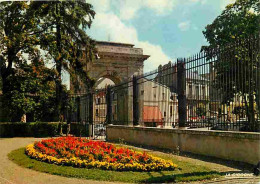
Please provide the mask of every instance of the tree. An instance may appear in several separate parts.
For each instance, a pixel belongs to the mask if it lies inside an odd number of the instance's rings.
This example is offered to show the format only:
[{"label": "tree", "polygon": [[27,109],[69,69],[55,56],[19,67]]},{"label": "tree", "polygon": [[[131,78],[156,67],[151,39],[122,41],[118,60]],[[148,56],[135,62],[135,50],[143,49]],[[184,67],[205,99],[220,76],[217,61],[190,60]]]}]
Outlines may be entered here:
[{"label": "tree", "polygon": [[85,29],[90,27],[95,14],[92,8],[92,6],[84,1],[52,1],[42,2],[38,1],[22,2],[1,2],[0,7],[0,73],[2,80],[3,94],[10,92],[9,84],[12,79],[20,67],[28,66],[29,59],[24,58],[24,53],[28,54],[29,58],[35,54],[40,48],[48,52],[47,58],[56,64],[55,77],[54,76],[56,91],[57,116],[60,115],[62,108],[62,99],[65,94],[62,94],[63,88],[61,84],[61,73],[63,69],[69,71],[72,77],[76,76],[80,76],[83,81],[90,86],[93,86],[93,81],[87,76],[86,67],[87,61],[91,61],[93,52],[95,51],[94,41],[87,36],[85,32]]},{"label": "tree", "polygon": [[2,90],[4,95],[7,91],[7,79],[12,73],[12,67],[18,64],[22,61],[22,53],[25,52],[29,53],[34,51],[34,47],[38,42],[36,34],[39,31],[37,26],[38,22],[34,15],[34,10],[30,9],[27,2],[19,1],[21,2],[1,2],[0,5],[0,66],[0,74],[2,81]]},{"label": "tree", "polygon": [[48,68],[44,66],[43,60],[39,58],[37,53],[34,58],[31,58],[32,60],[31,64],[27,64],[26,61],[20,63],[16,68],[12,68],[13,75],[8,75],[6,82],[8,84],[6,88],[6,93],[4,93],[4,102],[5,104],[4,109],[11,121],[20,121],[22,116],[25,114],[31,114],[33,120],[42,120],[45,116],[49,117],[54,112],[55,108],[54,102],[55,96],[55,87],[54,78],[55,74],[53,70]]},{"label": "tree", "polygon": [[[207,51],[212,58],[217,56],[218,58],[214,65],[214,68],[216,72],[216,76],[213,83],[215,88],[219,90],[222,98],[222,104],[231,104],[237,96],[242,96],[245,103],[246,111],[251,130],[256,129],[254,128],[256,110],[254,107],[255,99],[258,103],[258,115],[259,113],[259,92],[257,87],[259,86],[257,78],[259,78],[259,59],[259,47],[258,43],[260,27],[260,17],[259,12],[260,2],[257,0],[237,0],[234,4],[228,5],[221,15],[214,20],[212,24],[208,25],[203,33],[210,45],[202,47],[202,50]],[[218,53],[221,52],[220,56],[213,53]],[[231,47],[230,43],[234,43]]]},{"label": "tree", "polygon": [[[91,61],[93,56],[93,52],[95,52],[95,45],[93,40],[85,33],[85,29],[90,28],[92,21],[94,17],[95,13],[91,5],[82,1],[52,1],[42,2],[36,1],[32,3],[32,7],[36,7],[38,10],[37,14],[41,17],[41,22],[43,22],[41,30],[44,30],[40,35],[40,41],[41,49],[48,51],[48,56],[54,61],[56,68],[57,75],[56,82],[56,92],[57,114],[59,116],[61,112],[62,92],[61,78],[62,70],[68,71],[71,77],[78,76],[89,86],[92,87],[94,82],[88,77],[86,69],[87,62]],[[48,25],[49,29],[43,29]]]}]

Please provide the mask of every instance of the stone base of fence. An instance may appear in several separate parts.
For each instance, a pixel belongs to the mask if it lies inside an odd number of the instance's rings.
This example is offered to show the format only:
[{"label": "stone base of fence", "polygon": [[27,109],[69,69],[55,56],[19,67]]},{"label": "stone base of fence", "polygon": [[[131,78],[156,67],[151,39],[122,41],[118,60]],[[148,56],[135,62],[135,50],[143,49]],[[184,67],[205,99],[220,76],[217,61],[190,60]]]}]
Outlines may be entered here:
[{"label": "stone base of fence", "polygon": [[133,127],[117,125],[111,125],[107,127],[107,140],[117,142],[120,140],[132,144],[138,145],[149,146],[176,151],[176,150],[209,156],[230,160],[243,162],[255,165],[260,161],[260,133],[242,132],[209,131],[197,130],[164,129],[143,127]]}]

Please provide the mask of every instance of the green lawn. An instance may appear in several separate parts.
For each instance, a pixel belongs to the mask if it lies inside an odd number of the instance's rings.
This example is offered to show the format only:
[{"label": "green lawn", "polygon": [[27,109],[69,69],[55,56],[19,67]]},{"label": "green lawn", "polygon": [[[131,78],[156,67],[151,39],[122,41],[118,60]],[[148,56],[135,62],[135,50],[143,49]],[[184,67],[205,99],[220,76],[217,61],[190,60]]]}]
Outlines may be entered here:
[{"label": "green lawn", "polygon": [[29,158],[24,152],[26,148],[21,148],[16,150],[15,150],[8,154],[9,159],[21,166],[38,171],[52,174],[70,177],[82,178],[92,180],[115,181],[123,182],[146,183],[151,183],[174,182],[178,182],[202,180],[210,179],[219,177],[221,174],[218,172],[212,170],[205,166],[197,165],[193,163],[184,161],[180,161],[174,157],[169,154],[162,154],[151,152],[148,153],[168,160],[171,160],[179,166],[175,171],[148,172],[126,172],[108,171],[97,169],[76,168],[67,166],[59,166],[42,162]]}]

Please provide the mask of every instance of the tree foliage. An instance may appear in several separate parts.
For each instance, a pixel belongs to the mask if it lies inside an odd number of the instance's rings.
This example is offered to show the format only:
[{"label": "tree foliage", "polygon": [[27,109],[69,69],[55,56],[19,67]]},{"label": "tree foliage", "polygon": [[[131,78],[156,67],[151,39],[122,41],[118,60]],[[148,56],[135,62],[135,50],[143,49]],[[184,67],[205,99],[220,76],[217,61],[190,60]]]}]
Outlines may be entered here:
[{"label": "tree foliage", "polygon": [[211,24],[207,25],[203,33],[210,45],[209,47],[214,48],[228,45],[236,39],[240,38],[247,38],[252,35],[258,34],[260,29],[259,18],[259,12],[260,2],[257,0],[238,0],[233,4],[229,4],[226,8]]},{"label": "tree foliage", "polygon": [[[60,110],[61,97],[62,93],[61,82],[61,74],[62,70],[68,71],[72,77],[76,76],[80,76],[83,81],[88,85],[92,87],[93,81],[88,77],[86,69],[87,62],[91,61],[93,54],[95,45],[93,40],[87,36],[84,29],[90,28],[93,19],[95,14],[91,5],[82,1],[58,1],[40,2],[36,1],[32,3],[32,7],[39,10],[37,13],[40,15],[42,24],[40,24],[41,29],[44,30],[40,35],[40,44],[42,49],[48,51],[48,54],[55,64],[57,73],[56,88],[56,102],[58,105],[58,110]],[[43,28],[48,27],[48,30]]]},{"label": "tree foliage", "polygon": [[[214,20],[212,24],[207,25],[205,30],[203,33],[210,45],[202,47],[202,50],[208,52],[210,58],[217,57],[217,61],[214,63],[213,68],[215,73],[215,77],[213,82],[215,89],[218,89],[221,99],[222,104],[226,104],[229,105],[237,99],[243,100],[245,104],[247,117],[251,125],[255,120],[255,114],[257,114],[256,110],[254,107],[255,101],[259,101],[259,93],[258,89],[259,77],[259,43],[260,19],[259,8],[260,2],[257,0],[238,0],[233,4],[228,5],[221,15]],[[258,107],[258,115],[259,113],[259,105]],[[255,129],[252,126],[251,129]]]},{"label": "tree foliage", "polygon": [[55,70],[45,67],[43,60],[39,58],[38,54],[36,54],[32,61],[30,65],[25,62],[20,62],[16,68],[12,68],[12,75],[7,76],[7,84],[8,84],[6,93],[2,94],[4,95],[5,113],[9,116],[11,121],[20,121],[23,114],[31,115],[31,121],[40,120],[46,120],[46,117],[52,117],[54,113],[55,107],[55,84],[54,80],[55,74]]},{"label": "tree foliage", "polygon": [[2,80],[3,93],[5,93],[7,85],[6,82],[7,77],[12,74],[12,67],[17,64],[19,64],[22,60],[22,53],[26,52],[27,53],[32,53],[36,44],[37,46],[38,40],[35,34],[38,30],[37,25],[38,24],[37,20],[33,15],[33,10],[31,10],[26,2],[21,1],[19,2],[1,2],[0,5],[0,51],[1,49],[0,56],[0,72]]},{"label": "tree foliage", "polygon": [[[87,62],[90,62],[95,51],[95,43],[84,31],[90,27],[95,14],[91,5],[82,0],[78,1],[33,1],[27,2],[23,1],[15,2],[0,2],[0,73],[2,84],[2,90],[7,102],[10,106],[9,112],[11,115],[16,114],[12,110],[18,112],[17,117],[22,113],[28,113],[41,108],[44,110],[49,106],[48,110],[56,109],[56,117],[65,111],[64,102],[66,96],[68,98],[66,90],[61,83],[61,76],[62,70],[68,71],[71,77],[81,78],[82,81],[90,87],[92,87],[94,82],[88,77],[86,69]],[[48,70],[44,65],[41,55],[43,55],[42,49],[45,51],[47,60],[54,62],[55,66],[52,70]],[[46,82],[40,80],[45,78],[49,80],[51,77],[51,81]],[[38,76],[35,78],[36,72]],[[53,89],[55,88],[55,95]]]}]

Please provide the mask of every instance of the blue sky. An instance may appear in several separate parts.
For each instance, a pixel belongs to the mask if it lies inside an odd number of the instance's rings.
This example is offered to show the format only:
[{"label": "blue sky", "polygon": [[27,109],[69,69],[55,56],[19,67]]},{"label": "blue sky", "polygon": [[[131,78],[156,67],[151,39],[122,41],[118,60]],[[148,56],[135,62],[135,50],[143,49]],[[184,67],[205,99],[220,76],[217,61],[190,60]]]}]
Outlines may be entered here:
[{"label": "blue sky", "polygon": [[226,5],[234,2],[234,0],[85,0],[93,5],[96,13],[91,29],[86,32],[94,39],[99,40],[129,43],[133,43],[138,47],[143,48],[144,54],[152,55],[145,63],[145,72],[152,70],[157,68],[159,64],[167,64],[170,60],[174,61],[179,57],[185,57],[198,53],[202,45],[206,45],[207,43],[202,33],[206,25],[209,24],[219,15]]}]

